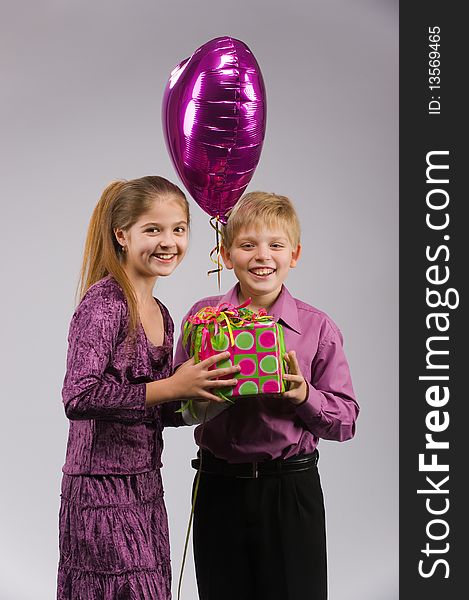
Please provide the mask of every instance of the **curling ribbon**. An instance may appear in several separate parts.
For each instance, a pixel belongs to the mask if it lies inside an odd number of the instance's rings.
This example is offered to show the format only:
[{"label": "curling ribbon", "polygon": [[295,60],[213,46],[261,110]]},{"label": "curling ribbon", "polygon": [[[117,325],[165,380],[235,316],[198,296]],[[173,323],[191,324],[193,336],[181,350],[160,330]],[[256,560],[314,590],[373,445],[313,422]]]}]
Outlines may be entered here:
[{"label": "curling ribbon", "polygon": [[[252,323],[261,322],[274,319],[267,314],[265,309],[260,309],[259,313],[255,313],[246,308],[251,301],[249,297],[245,302],[238,306],[225,302],[215,307],[211,306],[205,307],[201,309],[196,313],[188,317],[184,326],[183,343],[185,346],[187,342],[194,325],[213,325],[214,335],[218,333],[220,327],[224,322],[230,338],[232,347],[234,345],[233,326],[238,327],[242,326],[246,323]],[[202,341],[204,342],[209,332],[208,327],[204,327],[202,333]]]},{"label": "curling ribbon", "polygon": [[[220,216],[216,215],[210,219],[210,224],[216,233],[216,246],[211,250],[210,255],[210,259],[213,263],[217,265],[216,269],[209,270],[207,273],[208,276],[213,273],[217,273],[218,288],[220,291],[221,285],[221,271],[223,270],[223,266],[220,257],[220,240],[221,236],[220,225]],[[217,256],[216,261],[213,257],[215,251]]]}]

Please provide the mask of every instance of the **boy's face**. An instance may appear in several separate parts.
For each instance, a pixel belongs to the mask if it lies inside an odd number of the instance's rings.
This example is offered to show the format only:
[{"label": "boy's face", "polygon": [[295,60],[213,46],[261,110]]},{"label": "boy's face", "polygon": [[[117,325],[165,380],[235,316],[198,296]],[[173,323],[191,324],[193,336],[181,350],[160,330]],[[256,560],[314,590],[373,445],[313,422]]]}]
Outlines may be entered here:
[{"label": "boy's face", "polygon": [[287,234],[280,226],[270,228],[264,227],[260,229],[253,227],[242,228],[235,237],[232,246],[228,249],[222,248],[221,252],[225,264],[228,269],[234,269],[235,274],[240,283],[244,297],[253,297],[257,298],[265,296],[274,301],[281,289],[282,285],[286,279],[290,268],[295,267],[300,255],[301,248],[300,244],[294,249]]}]

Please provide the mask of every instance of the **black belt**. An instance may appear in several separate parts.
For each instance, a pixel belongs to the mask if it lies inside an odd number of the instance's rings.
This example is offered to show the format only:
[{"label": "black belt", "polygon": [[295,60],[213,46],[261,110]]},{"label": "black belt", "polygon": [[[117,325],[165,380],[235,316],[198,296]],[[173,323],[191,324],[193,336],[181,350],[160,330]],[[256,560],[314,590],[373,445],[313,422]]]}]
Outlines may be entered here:
[{"label": "black belt", "polygon": [[[232,463],[218,458],[206,450],[202,450],[202,473],[239,478],[256,478],[266,475],[279,475],[284,473],[304,471],[316,467],[319,457],[319,453],[316,449],[312,454],[300,455],[284,459],[280,458],[258,462],[240,463]],[[200,458],[191,460],[191,464],[194,469],[198,470],[200,466]],[[198,454],[200,457],[200,450]]]}]

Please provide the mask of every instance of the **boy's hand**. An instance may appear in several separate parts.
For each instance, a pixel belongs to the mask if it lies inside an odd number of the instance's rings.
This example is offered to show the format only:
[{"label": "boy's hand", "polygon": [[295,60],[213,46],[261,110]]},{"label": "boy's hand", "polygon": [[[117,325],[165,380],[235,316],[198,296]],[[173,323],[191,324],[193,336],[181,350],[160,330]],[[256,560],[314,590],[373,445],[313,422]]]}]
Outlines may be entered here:
[{"label": "boy's hand", "polygon": [[294,404],[298,405],[302,403],[307,399],[308,393],[308,386],[302,374],[297,360],[295,351],[289,351],[284,357],[287,363],[289,373],[284,375],[284,379],[290,382],[290,387],[288,391],[284,392],[283,396],[289,399]]}]

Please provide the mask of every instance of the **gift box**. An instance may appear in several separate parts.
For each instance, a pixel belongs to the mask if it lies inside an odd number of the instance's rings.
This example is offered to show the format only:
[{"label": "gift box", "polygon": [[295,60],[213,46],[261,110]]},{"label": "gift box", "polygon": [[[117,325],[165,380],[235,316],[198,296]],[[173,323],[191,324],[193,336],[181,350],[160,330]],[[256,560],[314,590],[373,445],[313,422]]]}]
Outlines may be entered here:
[{"label": "gift box", "polygon": [[225,377],[228,379],[237,378],[237,386],[213,390],[215,394],[233,402],[238,396],[251,396],[281,394],[286,388],[284,379],[285,367],[284,359],[285,349],[282,326],[263,310],[258,313],[249,310],[246,303],[238,307],[225,303],[216,307],[205,307],[196,314],[189,316],[184,326],[184,341],[190,356],[195,356],[196,363],[225,351],[229,351],[231,356],[218,362],[210,368],[223,368],[238,364],[241,369],[239,373]]}]

